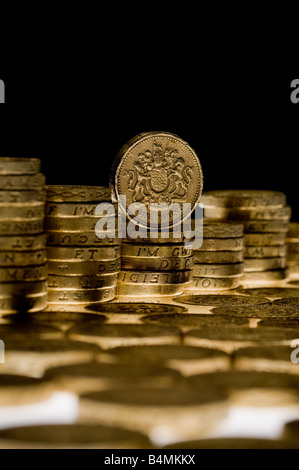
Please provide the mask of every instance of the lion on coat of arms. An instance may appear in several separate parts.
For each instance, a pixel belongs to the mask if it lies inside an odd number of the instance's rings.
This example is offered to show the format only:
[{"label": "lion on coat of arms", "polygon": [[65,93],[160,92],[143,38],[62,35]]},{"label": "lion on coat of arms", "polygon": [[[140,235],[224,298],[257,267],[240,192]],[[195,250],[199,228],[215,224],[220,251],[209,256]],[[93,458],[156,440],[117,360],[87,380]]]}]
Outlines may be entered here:
[{"label": "lion on coat of arms", "polygon": [[188,187],[191,181],[193,166],[186,166],[184,160],[175,148],[167,147],[164,150],[161,144],[154,142],[152,151],[147,150],[143,153],[139,153],[133,165],[134,169],[126,170],[123,175],[127,180],[128,189],[133,191],[132,198],[132,202],[154,203],[162,203],[183,202],[188,194]]}]

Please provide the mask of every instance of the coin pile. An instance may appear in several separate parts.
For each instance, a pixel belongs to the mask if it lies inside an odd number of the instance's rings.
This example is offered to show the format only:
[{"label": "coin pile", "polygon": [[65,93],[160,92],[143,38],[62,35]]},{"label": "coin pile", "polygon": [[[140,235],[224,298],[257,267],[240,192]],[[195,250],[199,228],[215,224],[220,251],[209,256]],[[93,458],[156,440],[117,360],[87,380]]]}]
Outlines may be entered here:
[{"label": "coin pile", "polygon": [[[177,136],[166,132],[148,132],[137,136],[129,141],[119,152],[112,166],[110,184],[113,190],[113,200],[119,204],[119,209],[123,214],[128,223],[128,227],[134,225],[138,226],[138,238],[133,238],[128,232],[122,245],[121,260],[121,269],[118,285],[118,295],[142,297],[149,296],[173,295],[183,293],[185,285],[190,282],[192,277],[191,269],[193,261],[191,244],[185,242],[181,227],[182,220],[190,215],[199,199],[202,191],[202,172],[198,157],[188,144]],[[130,209],[135,202],[144,207],[144,212],[139,211],[138,221]],[[183,203],[189,203],[189,212],[182,212]],[[176,210],[168,211],[170,204],[176,204]],[[169,231],[169,235],[164,234],[166,226]],[[153,230],[156,234],[154,239],[152,235]],[[159,204],[160,209],[153,208]],[[172,230],[179,225],[179,229]]]},{"label": "coin pile", "polygon": [[119,278],[119,295],[147,295],[151,296],[160,295],[168,295],[181,294],[186,286],[191,280],[193,261],[192,250],[191,246],[187,245],[183,242],[175,243],[162,243],[158,244],[148,243],[146,239],[139,243],[123,242],[121,249],[121,272]]},{"label": "coin pile", "polygon": [[88,186],[71,186],[67,185],[55,186],[46,186],[46,216],[47,248],[49,269],[48,282],[48,303],[49,309],[69,311],[74,310],[75,306],[83,307],[91,303],[103,302],[111,300],[115,297],[118,273],[120,268],[120,239],[104,234],[103,238],[99,238],[99,232],[95,232],[96,223],[105,215],[97,215],[97,206],[101,203],[109,203],[111,208],[111,188]]},{"label": "coin pile", "polygon": [[45,206],[45,177],[40,172],[40,160],[35,158],[12,158],[0,157],[0,313],[19,313],[33,312],[45,309],[47,305],[47,273],[46,240],[43,227]]},{"label": "coin pile", "polygon": [[240,221],[244,224],[244,238],[245,242],[244,259],[244,275],[241,283],[261,283],[283,280],[287,278],[286,263],[286,234],[288,230],[291,213],[290,207],[286,205],[286,197],[284,193],[275,191],[249,190],[220,190],[203,193],[201,202],[203,203],[205,216],[215,219]]},{"label": "coin pile", "polygon": [[286,239],[287,245],[287,263],[289,275],[290,279],[299,280],[299,222],[292,222],[289,224],[289,228]]},{"label": "coin pile", "polygon": [[243,226],[241,223],[227,222],[219,222],[207,219],[203,219],[203,242],[201,248],[193,250],[194,264],[192,272],[193,276],[192,282],[184,291],[189,292],[233,289],[238,287],[243,273],[244,238],[243,233]]}]

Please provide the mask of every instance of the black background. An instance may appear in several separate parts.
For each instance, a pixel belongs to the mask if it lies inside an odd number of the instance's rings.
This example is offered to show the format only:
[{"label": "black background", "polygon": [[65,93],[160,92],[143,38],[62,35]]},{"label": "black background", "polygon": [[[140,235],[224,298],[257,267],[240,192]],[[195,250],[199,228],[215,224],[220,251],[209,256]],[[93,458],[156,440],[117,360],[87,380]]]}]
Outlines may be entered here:
[{"label": "black background", "polygon": [[116,153],[124,143],[138,133],[153,130],[162,130],[175,133],[188,142],[196,151],[200,159],[204,176],[204,190],[225,189],[271,189],[285,192],[293,211],[292,220],[299,220],[298,188],[299,184],[298,161],[299,106],[290,102],[291,80],[298,78],[295,71],[280,69],[278,73],[271,70],[261,70],[258,65],[244,69],[225,67],[220,68],[192,67],[182,59],[155,64],[155,60],[139,62],[138,67],[132,60],[114,57],[110,65],[97,63],[96,68],[72,71],[65,68],[54,71],[9,73],[0,69],[0,76],[6,83],[6,104],[0,106],[0,156],[29,156],[42,158],[42,172],[46,174],[47,184],[67,184],[108,185],[110,167]]}]

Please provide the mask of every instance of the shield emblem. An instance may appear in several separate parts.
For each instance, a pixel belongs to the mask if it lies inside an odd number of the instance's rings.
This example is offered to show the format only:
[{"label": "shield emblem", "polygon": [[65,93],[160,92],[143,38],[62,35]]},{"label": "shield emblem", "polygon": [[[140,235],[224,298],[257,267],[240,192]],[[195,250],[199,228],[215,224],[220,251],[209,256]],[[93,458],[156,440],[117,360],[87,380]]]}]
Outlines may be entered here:
[{"label": "shield emblem", "polygon": [[168,184],[168,174],[166,169],[164,168],[160,168],[162,169],[153,169],[151,173],[150,180],[151,187],[154,191],[159,193],[163,191],[167,188]]}]

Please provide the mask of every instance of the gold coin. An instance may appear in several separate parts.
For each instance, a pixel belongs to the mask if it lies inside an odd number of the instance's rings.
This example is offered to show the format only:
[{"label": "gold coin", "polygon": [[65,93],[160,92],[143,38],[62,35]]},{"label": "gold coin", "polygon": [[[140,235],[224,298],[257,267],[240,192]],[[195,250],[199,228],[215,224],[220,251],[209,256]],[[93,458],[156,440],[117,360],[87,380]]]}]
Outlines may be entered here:
[{"label": "gold coin", "polygon": [[287,270],[283,269],[272,269],[274,270],[260,271],[255,272],[253,271],[244,273],[243,277],[242,278],[242,284],[251,283],[264,283],[274,281],[284,280],[288,278],[288,274]]},{"label": "gold coin", "polygon": [[158,297],[172,295],[179,295],[183,293],[185,288],[186,284],[179,284],[157,285],[153,285],[145,284],[141,285],[139,284],[135,285],[133,284],[119,283],[117,292],[119,296],[128,296],[141,299],[145,297]]},{"label": "gold coin", "polygon": [[[149,208],[149,203],[190,203],[191,207],[190,214],[201,197],[203,182],[202,172],[199,160],[193,149],[185,142],[177,136],[166,132],[149,132],[137,136],[125,144],[116,157],[112,167],[110,184],[113,188],[113,194],[114,200],[119,202],[121,208],[127,215],[127,209],[130,204],[136,202],[141,202]],[[181,210],[173,216],[172,225],[182,220]],[[126,206],[124,207],[119,197],[126,196]],[[140,225],[149,226],[149,218],[145,219]]]},{"label": "gold coin", "polygon": [[222,222],[224,221],[211,220],[205,217],[203,220],[203,238],[238,238],[243,237],[243,224],[236,222],[228,221]]},{"label": "gold coin", "polygon": [[220,278],[214,277],[196,277],[194,275],[192,280],[185,289],[186,292],[195,290],[221,290],[234,289],[240,285],[240,277],[218,277]]},{"label": "gold coin", "polygon": [[243,263],[233,263],[231,264],[194,264],[192,271],[193,277],[230,277],[239,276],[243,274],[244,267]]},{"label": "gold coin", "polygon": [[286,258],[284,257],[278,257],[274,258],[249,258],[244,259],[244,272],[259,271],[263,271],[270,270],[281,269],[286,267]]},{"label": "gold coin", "polygon": [[[122,239],[116,237],[110,238],[109,237],[99,238],[96,236],[95,231],[88,232],[88,231],[81,232],[53,231],[47,231],[47,245],[66,246],[94,246],[101,245],[105,246],[114,245],[121,245]],[[1,244],[1,237],[0,242]]]},{"label": "gold coin", "polygon": [[[46,326],[50,326],[56,328],[61,331],[65,332],[72,327],[81,322],[83,322],[91,324],[95,322],[104,322],[108,319],[106,316],[98,314],[83,312],[79,313],[74,311],[72,312],[64,312],[60,310],[50,312],[46,310],[35,313],[34,317],[33,315],[26,320],[22,314],[18,313],[11,315],[4,315],[3,319],[8,319],[14,325],[18,325],[27,321],[28,324],[41,327]],[[82,349],[94,350],[94,352],[100,352],[98,348],[94,347],[89,348],[88,344],[81,343],[73,344],[69,344],[69,340],[63,339],[49,342],[49,341],[35,339],[33,342],[27,339],[24,339],[17,342],[10,341],[6,346],[6,350],[27,351],[32,351],[33,353],[44,352],[48,352],[52,355],[55,350],[69,350],[78,346],[78,350],[81,344]],[[104,304],[100,304],[102,309]]]},{"label": "gold coin", "polygon": [[102,424],[55,424],[27,426],[12,428],[0,431],[0,441],[5,448],[32,449],[130,449],[146,449],[151,448],[150,441],[143,433],[119,427],[106,426]]},{"label": "gold coin", "polygon": [[16,221],[8,219],[2,219],[0,225],[0,235],[25,235],[30,234],[30,235],[43,233],[44,227],[43,218],[34,218],[32,219],[27,219],[24,221]]},{"label": "gold coin", "polygon": [[[7,298],[6,299],[0,298],[0,314],[6,313],[5,314],[21,312],[25,313],[29,313],[39,311],[45,309],[47,306],[47,294],[36,295],[32,296],[28,295],[19,297]],[[1,334],[1,328],[0,331]]]},{"label": "gold coin", "polygon": [[235,306],[217,307],[212,310],[214,315],[222,315],[228,317],[232,316],[244,318],[266,318],[275,319],[283,317],[284,318],[297,318],[295,305],[285,309],[285,305],[274,305],[271,303],[267,304],[253,305],[243,306],[245,305]]},{"label": "gold coin", "polygon": [[118,302],[95,306],[91,308],[99,313],[108,314],[119,314],[148,315],[156,313],[162,314],[179,313],[187,313],[188,309],[185,307],[172,304],[168,304],[148,302],[135,302],[132,301],[128,302]]},{"label": "gold coin", "polygon": [[[240,251],[244,249],[244,239],[245,238],[242,237],[238,238],[223,238],[219,239],[209,238],[204,238],[203,241],[200,251]],[[193,250],[196,251],[198,250]]]},{"label": "gold coin", "polygon": [[289,223],[288,221],[244,221],[244,232],[247,233],[282,233],[287,233],[288,229]]},{"label": "gold coin", "polygon": [[[184,344],[192,346],[203,346],[207,347],[209,340],[210,346],[214,343],[216,348],[216,342],[224,343],[228,343],[227,346],[233,350],[242,347],[249,346],[254,343],[265,344],[278,344],[283,342],[290,341],[294,338],[294,329],[263,328],[252,328],[244,326],[233,326],[233,325],[228,328],[218,329],[220,328],[207,327],[186,332]],[[232,347],[234,342],[236,347]]]},{"label": "gold coin", "polygon": [[[100,216],[96,214],[96,209],[98,206],[98,204],[81,203],[70,202],[64,203],[52,203],[47,202],[46,205],[45,212],[47,217],[95,217],[99,218]],[[117,206],[115,203],[114,206],[115,210],[117,215]],[[112,205],[111,201],[108,205]],[[109,217],[109,214],[105,215]]]},{"label": "gold coin", "polygon": [[220,251],[214,252],[208,251],[194,250],[193,253],[194,263],[213,264],[225,264],[238,263],[242,263],[244,258],[243,251]]},{"label": "gold coin", "polygon": [[66,303],[70,304],[75,303],[100,302],[113,300],[115,296],[115,287],[105,287],[107,288],[85,289],[75,289],[73,290],[69,289],[65,290],[61,289],[51,288],[48,289],[48,301],[56,303]]},{"label": "gold coin", "polygon": [[97,203],[102,202],[107,202],[111,201],[111,190],[109,187],[99,186],[70,185],[69,185],[46,185],[47,198],[47,202],[78,202],[76,203],[85,202],[93,202]]},{"label": "gold coin", "polygon": [[32,281],[36,281],[48,279],[47,278],[48,269],[47,271],[47,264],[43,265],[23,267],[4,267],[0,268],[0,282],[13,282]]},{"label": "gold coin", "polygon": [[166,257],[170,258],[175,257],[187,257],[191,256],[193,251],[190,244],[190,248],[184,244],[172,245],[156,245],[154,244],[150,245],[136,244],[132,245],[123,243],[121,248],[121,252],[122,256],[127,257],[138,257],[145,258]]},{"label": "gold coin", "polygon": [[[298,307],[299,305],[299,295],[297,296],[295,295],[291,297],[277,299],[272,302],[274,303],[272,304],[281,306],[282,305],[287,307],[291,306],[291,307],[295,306]],[[299,318],[298,319],[299,321]]]},{"label": "gold coin", "polygon": [[160,230],[157,231],[158,237],[154,238],[151,237],[150,232],[148,232],[146,237],[138,237],[133,239],[127,235],[123,240],[125,244],[131,243],[132,244],[150,244],[150,245],[154,243],[155,245],[160,244],[179,244],[190,240],[189,234],[184,234],[179,230],[179,237],[175,236],[177,235],[173,230],[173,228],[169,228],[168,236]]},{"label": "gold coin", "polygon": [[123,283],[131,285],[156,285],[179,284],[189,282],[191,279],[191,271],[165,272],[146,272],[132,271],[128,270],[126,271],[120,271],[118,280],[120,284]]},{"label": "gold coin", "polygon": [[279,245],[277,246],[245,246],[244,253],[244,258],[261,258],[278,257],[282,257],[286,256],[287,252],[287,248],[286,245]]},{"label": "gold coin", "polygon": [[48,274],[48,284],[49,288],[70,289],[86,289],[110,287],[115,286],[117,283],[118,273],[114,273],[110,274],[105,274],[93,276],[68,276]]},{"label": "gold coin", "polygon": [[56,261],[48,260],[49,274],[66,275],[70,276],[74,276],[83,275],[83,276],[118,272],[120,269],[120,258],[117,259],[112,259],[97,261]]},{"label": "gold coin", "polygon": [[269,209],[265,207],[255,209],[237,208],[217,208],[219,207],[211,208],[204,209],[205,217],[208,217],[217,219],[238,220],[242,221],[244,220],[248,221],[255,220],[255,221],[260,220],[267,221],[272,220],[272,221],[276,220],[289,221],[291,214],[291,210],[290,206],[287,206],[276,209]]},{"label": "gold coin", "polygon": [[244,236],[245,246],[261,246],[284,245],[286,242],[286,238],[285,233],[248,233],[250,234],[245,233]]},{"label": "gold coin", "polygon": [[0,236],[0,251],[15,251],[17,252],[22,251],[27,251],[44,249],[46,246],[46,234],[37,234],[39,235],[27,236]]},{"label": "gold coin", "polygon": [[84,234],[85,232],[89,232],[93,231],[95,237],[95,229],[97,222],[100,217],[97,218],[93,217],[45,217],[45,229],[48,231],[79,232]]},{"label": "gold coin", "polygon": [[202,306],[226,306],[230,307],[243,306],[250,306],[270,304],[269,299],[260,295],[244,296],[246,295],[210,295],[212,294],[204,295],[203,294],[199,295],[194,294],[192,295],[184,295],[177,298],[175,302],[186,304]]},{"label": "gold coin", "polygon": [[30,204],[34,205],[38,205],[41,203],[45,202],[46,192],[42,189],[36,189],[34,190],[23,190],[19,191],[15,190],[0,190],[0,206],[11,204],[15,207],[22,204],[26,205]]},{"label": "gold coin", "polygon": [[228,208],[248,208],[279,209],[286,205],[286,197],[284,193],[276,191],[258,190],[219,190],[215,191],[209,191],[202,194],[201,202],[205,208],[213,208],[217,207]]},{"label": "gold coin", "polygon": [[16,266],[20,267],[23,266],[38,265],[45,264],[47,260],[47,254],[45,248],[44,250],[28,251],[19,252],[11,251],[0,251],[0,267],[7,266]]},{"label": "gold coin", "polygon": [[40,159],[34,158],[24,158],[4,157],[0,157],[0,175],[25,175],[39,173],[40,169],[41,163]]},{"label": "gold coin", "polygon": [[299,296],[299,289],[297,288],[285,287],[261,287],[257,288],[249,288],[245,289],[241,288],[237,291],[244,295],[257,296],[263,296],[271,298],[271,297],[280,298]]},{"label": "gold coin", "polygon": [[[40,339],[39,335],[35,338],[17,339],[6,341],[5,348],[5,364],[1,365],[1,373],[20,374],[32,377],[42,377],[47,369],[51,367],[88,362],[95,360],[100,351],[98,347],[90,343],[76,342],[63,339]],[[42,311],[30,316],[30,324],[35,328],[35,326],[41,327],[55,326],[59,327],[58,314],[53,313],[49,313]],[[92,317],[94,323],[94,315],[73,314],[74,321],[71,320],[72,314],[63,313],[59,313],[66,328],[67,323],[71,327],[76,324],[76,316],[81,318],[81,320],[90,321],[88,317]],[[15,322],[15,326],[24,315],[20,314],[6,315],[6,318],[19,318]],[[64,320],[65,317],[69,317],[69,320]],[[48,321],[43,321],[44,318],[48,318]],[[49,317],[54,317],[51,322]],[[66,331],[65,327],[62,331]]]},{"label": "gold coin", "polygon": [[12,219],[14,220],[19,219],[19,220],[35,218],[44,218],[45,209],[44,204],[40,203],[41,204],[31,205],[27,204],[27,205],[12,206],[8,204],[5,206],[0,206],[0,219]]},{"label": "gold coin", "polygon": [[44,379],[10,374],[0,374],[0,385],[1,389],[0,398],[0,406],[18,406],[22,405],[35,404],[39,402],[44,402],[50,399],[54,392],[52,384],[48,382],[48,384]]},{"label": "gold coin", "polygon": [[234,368],[237,370],[252,370],[282,373],[297,373],[297,371],[290,359],[290,346],[277,345],[275,348],[265,346],[260,346],[244,348],[237,350],[234,355]]},{"label": "gold coin", "polygon": [[143,324],[93,324],[92,328],[82,322],[70,330],[68,336],[70,339],[94,343],[105,349],[108,347],[141,345],[160,344],[180,344],[181,333],[179,328],[167,326]]},{"label": "gold coin", "polygon": [[[228,409],[227,392],[220,388],[203,387],[177,387],[172,384],[159,389],[153,385],[148,387],[132,385],[126,388],[125,394],[122,386],[119,384],[110,390],[92,392],[81,396],[79,411],[81,418],[104,422],[106,420],[111,424],[123,427],[129,426],[130,429],[142,431],[151,436],[153,428],[164,429],[171,429],[177,441],[199,438],[212,432],[227,416]],[[103,417],[103,408],[107,414]],[[170,458],[170,454],[163,454]],[[200,422],[200,426],[196,425]]]},{"label": "gold coin", "polygon": [[[89,363],[74,364],[66,366],[54,367],[46,371],[45,377],[54,380],[57,378],[63,383],[63,390],[68,390],[74,393],[82,394],[92,390],[99,390],[103,387],[111,389],[111,385],[124,385],[124,392],[131,385],[133,379],[135,387],[140,383],[148,387],[153,381],[159,389],[162,382],[163,386],[177,384],[181,377],[178,372],[161,366],[146,364],[132,364],[127,369],[123,364],[111,363],[98,363],[94,361]],[[91,342],[96,344],[96,340],[89,336]],[[121,325],[125,327],[136,325]],[[137,343],[138,339],[134,337]]]},{"label": "gold coin", "polygon": [[[229,355],[222,351],[216,350],[209,348],[198,348],[189,346],[163,345],[151,345],[147,346],[141,346],[121,347],[113,348],[108,352],[121,363],[128,365],[132,363],[143,364],[155,364],[158,366],[163,365],[177,370],[186,376],[209,371],[230,370],[230,360]],[[179,317],[189,317],[189,315],[182,315]],[[157,315],[157,321],[160,315]],[[168,317],[173,315],[164,315]]]},{"label": "gold coin", "polygon": [[23,282],[17,282],[15,283],[11,282],[1,283],[1,287],[0,298],[16,297],[20,297],[28,295],[43,294],[47,292],[47,280],[41,281]]},{"label": "gold coin", "polygon": [[30,175],[0,175],[0,186],[2,190],[16,190],[37,189],[41,189],[45,184],[45,176],[40,173]]},{"label": "gold coin", "polygon": [[193,314],[190,313],[186,314],[163,314],[149,315],[142,318],[141,319],[143,322],[148,323],[171,325],[179,327],[193,327],[220,326],[241,325],[248,324],[248,321],[245,319],[239,318],[232,316],[225,316],[206,314]]},{"label": "gold coin", "polygon": [[62,260],[66,261],[70,260],[95,261],[99,261],[103,259],[115,259],[120,257],[120,246],[103,247],[66,247],[48,246],[47,249],[48,258],[52,260]]},{"label": "gold coin", "polygon": [[121,265],[122,269],[146,271],[170,271],[191,270],[194,263],[192,255],[188,257],[175,257],[169,258],[163,257],[159,258],[139,257],[121,257]]}]

